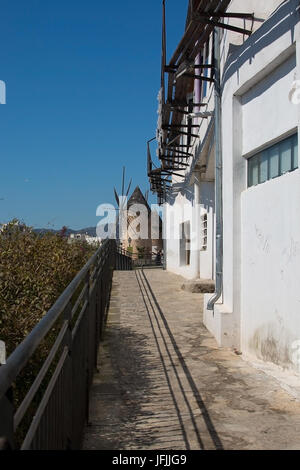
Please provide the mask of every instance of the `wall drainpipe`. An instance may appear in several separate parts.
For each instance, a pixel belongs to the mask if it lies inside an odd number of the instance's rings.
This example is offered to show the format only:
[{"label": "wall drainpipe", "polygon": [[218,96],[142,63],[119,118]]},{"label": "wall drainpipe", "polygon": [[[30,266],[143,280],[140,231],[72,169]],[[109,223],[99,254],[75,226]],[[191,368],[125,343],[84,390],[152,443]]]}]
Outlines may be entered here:
[{"label": "wall drainpipe", "polygon": [[215,108],[214,116],[215,138],[215,194],[216,216],[216,269],[215,292],[208,302],[207,307],[208,310],[214,310],[214,306],[218,299],[221,297],[223,289],[223,214],[222,191],[222,144],[221,121],[221,88],[220,65],[220,29],[216,27],[214,29],[214,56],[215,78],[214,90]]}]

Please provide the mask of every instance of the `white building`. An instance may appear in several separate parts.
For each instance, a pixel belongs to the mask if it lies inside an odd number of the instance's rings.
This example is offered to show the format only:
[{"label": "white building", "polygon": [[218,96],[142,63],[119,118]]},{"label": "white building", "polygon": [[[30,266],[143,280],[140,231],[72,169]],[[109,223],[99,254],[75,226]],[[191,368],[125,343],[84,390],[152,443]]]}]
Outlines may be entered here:
[{"label": "white building", "polygon": [[[221,296],[211,311],[205,308],[204,321],[221,346],[240,349],[245,357],[267,361],[287,369],[300,372],[300,293],[300,175],[298,167],[298,146],[300,107],[300,9],[298,0],[254,0],[208,1],[190,1],[185,34],[167,67],[169,79],[160,103],[160,120],[158,132],[161,172],[153,171],[150,162],[148,169],[152,188],[165,203],[166,268],[189,279],[216,278],[216,259],[222,282]],[[220,34],[221,114],[222,203],[215,197],[215,150],[218,133],[214,94],[214,78],[210,65],[214,65],[213,28],[217,22]],[[216,211],[222,207],[223,260],[216,245]],[[213,295],[205,294],[205,306]],[[227,29],[226,24],[240,29]]]},{"label": "white building", "polygon": [[88,234],[80,233],[72,233],[69,238],[71,242],[72,241],[84,241],[88,243],[88,244],[95,245],[100,244],[102,240],[101,237],[97,237],[89,236]]}]

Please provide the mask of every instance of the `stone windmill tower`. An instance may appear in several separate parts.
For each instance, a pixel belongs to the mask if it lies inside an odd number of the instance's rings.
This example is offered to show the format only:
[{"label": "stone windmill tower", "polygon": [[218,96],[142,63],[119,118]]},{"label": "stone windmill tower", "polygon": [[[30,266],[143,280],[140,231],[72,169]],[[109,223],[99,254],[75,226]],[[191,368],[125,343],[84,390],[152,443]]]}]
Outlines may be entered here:
[{"label": "stone windmill tower", "polygon": [[[151,253],[156,253],[161,250],[163,245],[162,240],[162,222],[159,216],[151,217],[152,215],[151,209],[139,186],[137,186],[131,195],[127,203],[127,209],[128,213],[127,218],[127,234],[126,238],[123,242],[123,247],[133,253],[134,257],[145,255],[151,255]],[[142,228],[136,221],[141,214],[134,209],[138,206],[137,205],[143,206],[143,215],[148,219]],[[157,228],[158,238],[152,239],[151,236],[151,220],[158,220],[158,226]]]}]

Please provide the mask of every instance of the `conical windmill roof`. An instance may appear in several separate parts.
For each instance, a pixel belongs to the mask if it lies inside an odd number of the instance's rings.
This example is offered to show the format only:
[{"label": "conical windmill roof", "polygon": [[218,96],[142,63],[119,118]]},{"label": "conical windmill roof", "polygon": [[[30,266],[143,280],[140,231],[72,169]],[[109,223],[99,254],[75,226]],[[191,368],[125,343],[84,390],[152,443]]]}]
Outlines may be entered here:
[{"label": "conical windmill roof", "polygon": [[128,201],[127,206],[129,207],[135,204],[142,204],[146,206],[149,212],[150,211],[151,211],[149,206],[146,200],[139,187],[140,186],[137,186],[130,197]]}]

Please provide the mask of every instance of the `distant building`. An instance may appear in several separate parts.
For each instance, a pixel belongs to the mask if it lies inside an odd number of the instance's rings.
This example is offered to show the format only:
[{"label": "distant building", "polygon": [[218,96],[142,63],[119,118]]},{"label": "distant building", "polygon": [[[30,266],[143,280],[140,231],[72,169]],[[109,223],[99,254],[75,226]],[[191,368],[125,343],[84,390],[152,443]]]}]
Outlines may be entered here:
[{"label": "distant building", "polygon": [[32,230],[23,223],[18,220],[14,220],[8,223],[0,224],[0,233],[4,233],[7,235],[14,233],[16,233],[16,231],[21,232],[27,231],[27,232]]},{"label": "distant building", "polygon": [[102,240],[101,238],[96,236],[96,237],[89,236],[88,234],[80,233],[73,233],[69,235],[69,240],[73,242],[74,241],[84,241],[88,243],[89,244],[100,244]]}]

